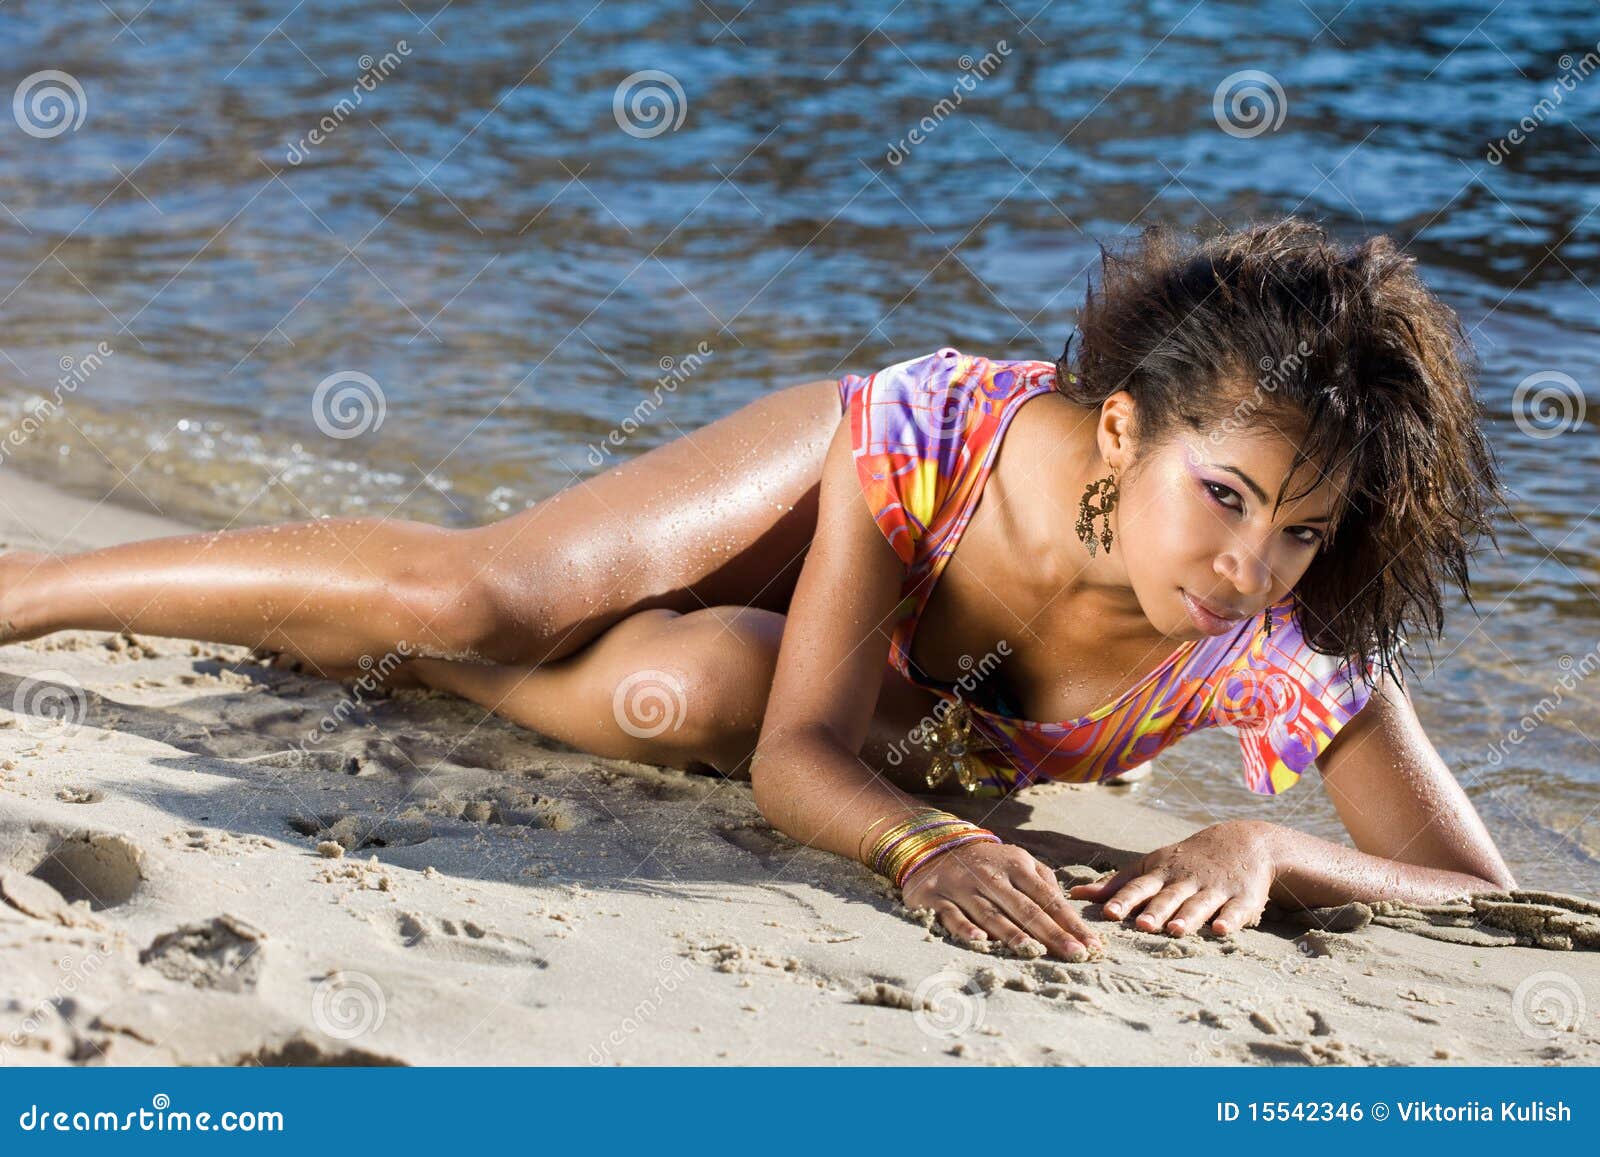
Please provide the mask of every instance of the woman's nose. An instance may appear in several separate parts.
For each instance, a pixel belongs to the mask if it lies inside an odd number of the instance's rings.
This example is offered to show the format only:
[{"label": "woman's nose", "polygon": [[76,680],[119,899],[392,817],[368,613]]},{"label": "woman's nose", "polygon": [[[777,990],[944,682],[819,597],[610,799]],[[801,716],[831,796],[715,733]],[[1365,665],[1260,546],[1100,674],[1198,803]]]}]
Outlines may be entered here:
[{"label": "woman's nose", "polygon": [[1270,569],[1260,557],[1253,552],[1242,551],[1237,553],[1226,553],[1218,557],[1216,569],[1220,576],[1232,583],[1242,596],[1258,596],[1268,593],[1271,589],[1272,578]]}]

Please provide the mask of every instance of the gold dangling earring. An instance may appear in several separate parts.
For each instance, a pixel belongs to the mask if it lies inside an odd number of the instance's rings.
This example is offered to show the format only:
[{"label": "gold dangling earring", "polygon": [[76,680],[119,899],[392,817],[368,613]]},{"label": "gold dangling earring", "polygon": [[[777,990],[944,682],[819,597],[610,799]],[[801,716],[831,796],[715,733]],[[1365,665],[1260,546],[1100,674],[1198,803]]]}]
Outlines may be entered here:
[{"label": "gold dangling earring", "polygon": [[[1110,523],[1110,516],[1120,497],[1117,474],[1113,468],[1112,473],[1087,485],[1080,499],[1079,514],[1075,529],[1078,537],[1093,558],[1097,555],[1097,547],[1103,547],[1109,555],[1113,539]],[[1096,517],[1105,517],[1105,523],[1097,532],[1094,524]]]}]

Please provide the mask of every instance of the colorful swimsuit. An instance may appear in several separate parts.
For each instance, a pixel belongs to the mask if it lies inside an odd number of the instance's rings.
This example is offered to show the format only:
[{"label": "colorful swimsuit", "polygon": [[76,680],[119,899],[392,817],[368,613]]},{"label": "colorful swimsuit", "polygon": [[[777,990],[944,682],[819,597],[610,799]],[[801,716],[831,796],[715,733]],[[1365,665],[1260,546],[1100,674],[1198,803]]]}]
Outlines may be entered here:
[{"label": "colorful swimsuit", "polygon": [[1273,607],[1270,636],[1259,616],[1232,632],[1183,644],[1118,699],[1076,720],[1045,724],[1020,718],[1014,705],[990,691],[988,708],[973,700],[971,683],[945,683],[927,676],[911,659],[912,638],[932,590],[971,518],[1008,424],[1026,400],[1055,390],[1055,366],[1044,361],[994,361],[948,348],[862,376],[848,375],[839,380],[841,404],[850,419],[858,477],[876,522],[906,567],[888,661],[907,679],[965,707],[966,716],[990,749],[979,753],[984,772],[974,794],[998,796],[1035,781],[1103,781],[1147,761],[1188,732],[1223,725],[1238,729],[1246,784],[1255,793],[1276,794],[1293,785],[1349,719],[1366,704],[1370,692],[1347,664],[1311,650],[1294,618],[1292,597]]}]

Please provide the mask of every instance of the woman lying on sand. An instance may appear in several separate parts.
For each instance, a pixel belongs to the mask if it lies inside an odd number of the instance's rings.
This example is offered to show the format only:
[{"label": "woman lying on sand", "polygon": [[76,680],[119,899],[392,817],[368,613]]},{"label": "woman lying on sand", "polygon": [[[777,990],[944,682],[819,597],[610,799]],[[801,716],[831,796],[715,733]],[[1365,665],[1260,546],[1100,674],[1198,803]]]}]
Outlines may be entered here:
[{"label": "woman lying on sand", "polygon": [[1315,761],[1355,849],[1263,821],[1221,822],[1072,894],[1146,930],[1230,932],[1257,921],[1267,901],[1306,907],[1380,898],[1425,901],[1515,885],[1479,816],[1419,726],[1397,662],[1407,631],[1440,632],[1446,581],[1466,590],[1468,555],[1503,498],[1482,433],[1465,334],[1386,236],[1340,248],[1313,225],[1291,218],[1198,241],[1152,228],[1120,255],[1109,252],[1061,361],[997,361],[946,347],[870,374],[787,387],[490,526],[458,531],[387,518],[337,519],[165,538],[61,557],[14,553],[0,561],[0,630],[12,641],[66,629],[118,630],[263,647],[336,679],[374,668],[467,698],[515,722],[594,754],[748,777],[766,820],[795,840],[868,862],[959,938],[1040,943],[1072,960],[1101,943],[1044,863],[985,830],[913,799],[931,787],[990,797],[1039,780],[1111,780],[1199,728],[1236,727],[1250,790],[1282,793]]}]

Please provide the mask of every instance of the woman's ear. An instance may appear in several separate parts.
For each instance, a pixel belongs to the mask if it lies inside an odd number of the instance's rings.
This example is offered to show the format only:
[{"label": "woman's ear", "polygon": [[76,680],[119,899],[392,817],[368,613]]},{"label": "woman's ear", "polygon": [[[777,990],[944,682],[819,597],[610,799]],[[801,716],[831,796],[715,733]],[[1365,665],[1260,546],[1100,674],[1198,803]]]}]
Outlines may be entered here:
[{"label": "woman's ear", "polygon": [[1137,430],[1137,418],[1135,402],[1131,394],[1124,390],[1110,395],[1101,405],[1097,427],[1097,439],[1101,457],[1113,468],[1121,470],[1131,458]]}]

